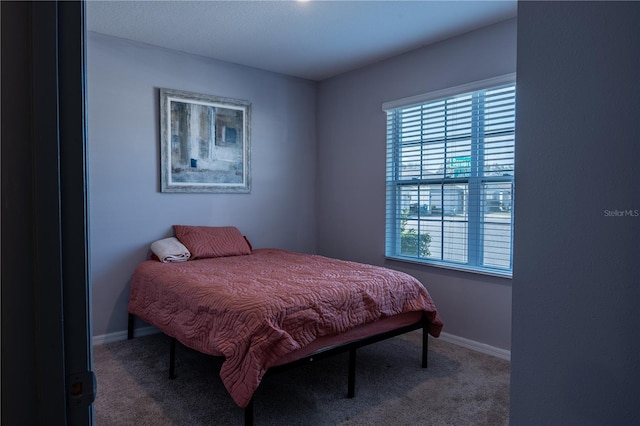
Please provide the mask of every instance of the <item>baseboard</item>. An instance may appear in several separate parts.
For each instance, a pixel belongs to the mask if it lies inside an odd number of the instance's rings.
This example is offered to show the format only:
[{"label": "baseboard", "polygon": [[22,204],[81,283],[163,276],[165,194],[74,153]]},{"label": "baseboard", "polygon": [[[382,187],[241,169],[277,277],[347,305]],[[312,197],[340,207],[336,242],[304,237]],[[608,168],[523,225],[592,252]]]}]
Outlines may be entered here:
[{"label": "baseboard", "polygon": [[472,350],[499,358],[509,361],[511,356],[510,351],[485,344],[464,338],[450,334],[442,332],[439,338],[446,342],[458,345],[466,348]]},{"label": "baseboard", "polygon": [[[94,346],[125,340],[127,339],[127,330],[97,336],[93,336],[92,343]],[[140,328],[135,329],[134,334],[135,337],[140,337],[148,335],[160,333],[160,332],[157,328],[150,326],[146,327]]]},{"label": "baseboard", "polygon": [[[498,348],[485,344],[457,336],[443,332],[439,338],[449,343],[464,347],[468,349],[510,361],[510,351]],[[94,336],[92,340],[93,345],[100,345],[125,340],[127,339],[127,331],[121,331],[102,335]],[[135,337],[139,337],[154,334],[161,333],[158,329],[151,326],[135,329]]]}]

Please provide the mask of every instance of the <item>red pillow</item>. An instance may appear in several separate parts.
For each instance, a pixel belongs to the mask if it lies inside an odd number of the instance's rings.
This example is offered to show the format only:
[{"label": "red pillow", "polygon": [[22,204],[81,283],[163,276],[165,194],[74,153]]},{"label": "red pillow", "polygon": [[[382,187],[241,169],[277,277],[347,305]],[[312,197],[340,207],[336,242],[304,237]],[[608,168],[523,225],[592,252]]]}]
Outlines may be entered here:
[{"label": "red pillow", "polygon": [[247,241],[237,228],[232,226],[222,227],[175,225],[173,227],[177,239],[188,249],[191,254],[191,259],[197,259],[250,254],[251,249]]}]

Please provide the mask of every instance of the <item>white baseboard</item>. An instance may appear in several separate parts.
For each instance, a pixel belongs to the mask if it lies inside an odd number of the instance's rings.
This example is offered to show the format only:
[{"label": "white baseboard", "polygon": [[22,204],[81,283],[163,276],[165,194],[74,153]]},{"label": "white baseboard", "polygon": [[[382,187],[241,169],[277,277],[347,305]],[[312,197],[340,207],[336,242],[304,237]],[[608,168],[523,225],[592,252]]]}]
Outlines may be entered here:
[{"label": "white baseboard", "polygon": [[485,344],[450,334],[442,332],[439,338],[446,342],[454,344],[482,353],[500,358],[509,361],[511,356],[510,351]]},{"label": "white baseboard", "polygon": [[[94,346],[125,340],[127,339],[127,330],[97,336],[93,336],[92,343]],[[136,337],[140,337],[148,335],[160,333],[160,332],[157,328],[150,326],[146,327],[135,329],[134,336]]]},{"label": "white baseboard", "polygon": [[[449,343],[464,347],[468,349],[510,361],[510,351],[498,348],[485,344],[457,336],[443,332],[439,338]],[[102,335],[94,336],[92,340],[93,345],[100,345],[128,339],[127,338],[127,331],[121,331]],[[139,328],[135,330],[135,337],[139,337],[154,334],[161,333],[158,329],[149,325],[148,327]]]}]

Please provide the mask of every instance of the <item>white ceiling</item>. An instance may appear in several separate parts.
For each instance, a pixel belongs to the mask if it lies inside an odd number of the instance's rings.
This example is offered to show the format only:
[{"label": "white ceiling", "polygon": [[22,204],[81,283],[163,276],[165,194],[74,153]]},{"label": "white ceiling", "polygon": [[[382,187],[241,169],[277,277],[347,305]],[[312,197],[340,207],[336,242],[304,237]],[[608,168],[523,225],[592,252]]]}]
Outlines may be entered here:
[{"label": "white ceiling", "polygon": [[240,1],[101,1],[89,0],[87,7],[87,26],[88,30],[275,72],[318,81],[463,33],[516,16],[517,0],[475,1],[448,0],[380,1],[363,0],[357,1]]}]

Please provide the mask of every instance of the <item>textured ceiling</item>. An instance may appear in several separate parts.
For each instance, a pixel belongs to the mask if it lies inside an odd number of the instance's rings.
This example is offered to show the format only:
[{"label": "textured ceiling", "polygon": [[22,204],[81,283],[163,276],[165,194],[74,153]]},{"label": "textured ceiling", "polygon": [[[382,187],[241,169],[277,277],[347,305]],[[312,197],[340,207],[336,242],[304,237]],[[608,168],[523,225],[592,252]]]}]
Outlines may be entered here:
[{"label": "textured ceiling", "polygon": [[377,61],[487,25],[516,16],[517,0],[485,1],[205,1],[88,1],[87,8],[87,24],[88,30],[271,71],[313,80],[321,80]]}]

